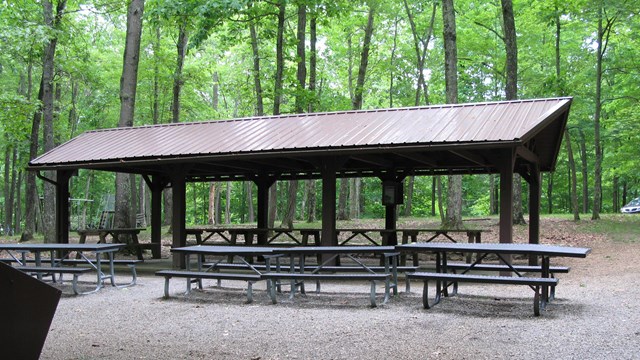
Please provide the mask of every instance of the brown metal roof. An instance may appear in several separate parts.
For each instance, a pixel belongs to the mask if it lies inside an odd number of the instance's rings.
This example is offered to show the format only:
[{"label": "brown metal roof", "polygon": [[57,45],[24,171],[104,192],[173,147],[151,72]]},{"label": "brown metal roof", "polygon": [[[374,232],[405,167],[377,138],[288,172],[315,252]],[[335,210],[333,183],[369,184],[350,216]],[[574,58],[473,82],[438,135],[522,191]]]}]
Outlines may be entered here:
[{"label": "brown metal roof", "polygon": [[[312,173],[316,167],[315,158],[327,156],[349,156],[344,167],[355,172],[370,171],[381,168],[444,169],[459,171],[492,172],[496,170],[480,149],[525,146],[539,156],[542,171],[553,169],[572,98],[552,98],[407,108],[290,115],[109,129],[86,132],[31,161],[31,169],[91,168],[153,174],[159,165],[178,162],[197,164],[190,176],[244,176],[261,171]],[[291,161],[274,164],[274,160],[285,158]],[[460,152],[471,151],[467,156],[460,156]]]}]

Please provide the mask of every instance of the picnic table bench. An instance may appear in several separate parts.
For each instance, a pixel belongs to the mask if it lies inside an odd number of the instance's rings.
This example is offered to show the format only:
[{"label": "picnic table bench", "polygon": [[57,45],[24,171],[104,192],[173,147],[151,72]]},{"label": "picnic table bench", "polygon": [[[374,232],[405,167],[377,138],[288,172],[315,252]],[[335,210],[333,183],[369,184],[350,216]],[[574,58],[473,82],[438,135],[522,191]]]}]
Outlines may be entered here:
[{"label": "picnic table bench", "polygon": [[132,241],[131,246],[135,249],[138,260],[143,260],[142,249],[150,249],[157,248],[159,253],[161,243],[139,243],[138,234],[143,230],[147,230],[144,228],[105,228],[103,229],[81,229],[76,231],[80,236],[79,243],[84,244],[88,236],[98,236],[98,243],[107,243],[107,236],[112,236],[112,243],[120,243],[119,236],[124,235],[130,235]]},{"label": "picnic table bench", "polygon": [[72,290],[75,295],[84,294],[79,291],[77,285],[79,276],[85,273],[92,271],[93,269],[85,267],[62,267],[40,266],[19,266],[15,268],[23,272],[31,275],[46,276],[52,276],[52,282],[57,282],[55,276],[56,274],[60,275],[60,280],[62,283],[62,274],[69,274],[73,275],[72,284]]},{"label": "picnic table bench", "polygon": [[[156,276],[163,276],[165,279],[165,288],[164,296],[169,298],[169,282],[172,277],[186,278],[186,294],[190,293],[192,288],[192,284],[196,283],[199,289],[203,289],[202,282],[203,279],[212,279],[217,280],[219,288],[222,280],[241,280],[247,282],[247,302],[253,302],[253,294],[252,287],[254,283],[262,279],[262,272],[244,258],[250,256],[262,256],[265,260],[268,269],[272,255],[272,249],[267,247],[237,246],[226,246],[198,245],[170,249],[173,252],[181,254],[185,257],[186,270],[160,270],[155,273]],[[204,266],[204,258],[206,255],[215,256],[219,256],[225,259],[230,259],[231,263],[234,259],[239,259],[248,269],[252,270],[253,274],[239,274],[236,272],[210,272],[211,266]],[[197,259],[197,269],[192,271],[190,257],[191,255],[195,255]]]},{"label": "picnic table bench", "polygon": [[[498,244],[480,243],[416,243],[400,245],[395,248],[402,252],[430,252],[436,254],[436,272],[419,272],[407,275],[410,278],[424,281],[423,294],[423,306],[427,309],[440,302],[441,296],[449,296],[448,287],[453,286],[452,295],[456,294],[458,289],[458,282],[467,282],[522,285],[529,285],[534,292],[534,315],[539,316],[540,312],[555,295],[555,287],[558,283],[557,278],[551,277],[553,271],[560,272],[569,271],[568,267],[550,267],[550,257],[567,257],[584,258],[590,253],[590,249],[536,244],[524,244],[502,243]],[[472,264],[454,264],[450,267],[447,261],[447,256],[449,252],[478,253],[478,259]],[[515,254],[532,256],[541,260],[539,267],[535,266],[513,265],[502,255]],[[510,270],[518,276],[493,276],[470,274],[471,270],[498,271]],[[489,254],[494,254],[501,260],[503,264],[481,264],[481,261]],[[430,304],[428,300],[428,282],[431,280],[435,281],[435,301]],[[541,273],[540,277],[532,277],[524,276],[524,271]],[[462,270],[462,273],[448,273],[448,269]]]},{"label": "picnic table bench", "polygon": [[[409,278],[420,280],[424,282],[422,299],[424,308],[428,309],[440,302],[443,291],[440,291],[442,282],[446,288],[450,284],[454,284],[452,293],[444,293],[445,296],[454,295],[457,293],[457,282],[463,282],[485,283],[498,284],[523,285],[530,286],[534,292],[534,315],[540,316],[540,308],[544,309],[547,301],[544,296],[541,296],[543,287],[555,287],[558,283],[558,278],[552,278],[514,277],[460,274],[421,272],[407,274]],[[428,297],[428,286],[429,280],[433,280],[437,282],[434,301],[430,303]]]},{"label": "picnic table bench", "polygon": [[[136,267],[138,264],[143,262],[143,260],[125,259],[114,259],[112,264],[126,266],[130,269],[132,276],[132,281],[125,285],[117,285],[117,287],[124,287],[137,284],[137,271]],[[41,263],[53,264],[59,263],[62,265],[80,265],[88,263],[95,265],[96,261],[92,259],[87,260],[81,259],[71,259],[67,258],[59,259],[53,258],[55,259],[41,259]],[[2,258],[0,262],[4,262],[8,264],[18,263],[27,264],[32,264],[37,261],[34,259],[25,259],[17,260],[10,258]],[[70,267],[59,267],[62,269],[74,269]]]},{"label": "picnic table bench", "polygon": [[164,298],[170,298],[169,289],[169,282],[172,277],[186,278],[189,285],[187,287],[187,295],[191,290],[190,283],[191,279],[205,279],[226,280],[239,280],[247,282],[247,303],[251,303],[253,300],[253,294],[252,287],[253,283],[262,280],[262,276],[258,274],[230,273],[220,273],[196,271],[178,270],[160,270],[155,273],[156,276],[161,276],[165,278],[164,291]]},{"label": "picnic table bench", "polygon": [[[96,292],[104,286],[105,280],[109,279],[113,287],[118,286],[115,281],[113,254],[123,248],[125,244],[77,244],[55,243],[41,243],[39,244],[0,244],[0,252],[7,252],[10,258],[5,262],[12,262],[18,270],[29,270],[29,273],[36,275],[40,280],[45,276],[51,274],[70,274],[74,275],[73,289],[75,294],[79,293],[77,289],[77,277],[88,271],[96,272],[96,286],[94,290],[81,293],[86,294]],[[79,256],[74,265],[86,263],[87,267],[75,267],[63,266],[65,261],[70,260],[69,255],[75,251]],[[27,259],[26,254],[33,253],[33,259]],[[43,258],[41,253],[49,253],[49,258]],[[90,257],[85,253],[93,253],[95,257]],[[108,259],[100,259],[104,254]],[[54,275],[51,280],[55,280]]]}]

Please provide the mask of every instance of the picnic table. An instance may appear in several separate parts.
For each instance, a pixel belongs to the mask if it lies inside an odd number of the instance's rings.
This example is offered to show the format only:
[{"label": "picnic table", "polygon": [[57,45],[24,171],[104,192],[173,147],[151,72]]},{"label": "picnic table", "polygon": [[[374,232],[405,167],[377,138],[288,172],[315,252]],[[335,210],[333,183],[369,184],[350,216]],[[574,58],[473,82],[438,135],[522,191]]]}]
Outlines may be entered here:
[{"label": "picnic table", "polygon": [[[590,248],[584,248],[537,244],[491,243],[451,243],[430,242],[426,243],[415,243],[399,245],[395,248],[402,252],[427,252],[436,254],[435,273],[421,272],[410,274],[411,278],[424,281],[423,296],[423,304],[426,309],[440,302],[441,296],[449,296],[448,287],[453,286],[453,295],[457,292],[458,282],[469,282],[518,285],[529,285],[534,291],[534,315],[540,315],[539,309],[544,309],[550,298],[550,289],[554,289],[558,282],[556,278],[551,278],[552,270],[550,263],[550,257],[562,257],[585,258],[590,252]],[[527,277],[504,256],[512,254],[525,255],[539,259],[541,265],[537,267],[527,267],[527,271],[539,273],[541,277]],[[490,269],[480,263],[491,253],[501,260],[501,264],[493,266],[492,270],[503,272],[507,271],[515,273],[517,277],[507,276],[497,276],[475,275],[468,273],[476,268]],[[464,267],[460,273],[449,274],[447,258],[449,253],[478,253],[478,258],[475,262],[465,265],[457,264],[457,268]],[[433,304],[429,303],[428,296],[428,280],[436,281],[435,298]]]},{"label": "picnic table", "polygon": [[[190,293],[193,283],[196,283],[199,289],[202,289],[202,279],[213,279],[218,281],[218,286],[221,286],[221,280],[241,280],[247,282],[247,303],[253,302],[252,284],[263,279],[261,276],[264,271],[270,271],[270,262],[273,249],[268,247],[242,246],[226,246],[204,245],[191,246],[172,248],[171,251],[182,255],[185,258],[186,270],[161,270],[156,272],[157,276],[165,277],[164,296],[169,298],[169,282],[172,277],[186,278],[186,293]],[[231,264],[233,260],[238,259],[245,269],[251,270],[251,274],[246,274],[235,272],[208,272],[212,269],[216,270],[216,265],[225,259]],[[245,258],[259,256],[265,259],[266,266],[266,270],[260,270]],[[212,264],[205,265],[205,256],[217,256],[222,258]],[[197,259],[197,268],[192,270],[191,255],[195,255]]]},{"label": "picnic table", "polygon": [[[263,234],[270,234],[265,245],[307,245],[309,242],[309,237],[313,239],[315,245],[320,245],[320,235],[321,229],[307,228],[249,228],[245,227],[231,228],[215,228],[203,227],[201,228],[187,228],[186,233],[195,237],[197,245],[201,245],[210,240],[213,241],[213,236],[218,235],[224,243],[231,245],[237,245],[239,237],[243,238],[246,245],[251,246],[254,242],[254,237]],[[284,237],[285,241],[280,243],[275,243],[275,241]]]},{"label": "picnic table", "polygon": [[[169,297],[169,280],[173,277],[187,278],[187,292],[190,292],[192,283],[196,283],[202,289],[202,279],[211,279],[218,280],[218,286],[221,280],[240,280],[247,281],[247,302],[253,301],[252,284],[261,280],[267,280],[267,289],[273,303],[277,303],[276,292],[283,284],[279,280],[290,280],[291,289],[290,298],[292,299],[299,288],[301,293],[305,293],[304,280],[316,281],[316,292],[320,290],[318,280],[364,280],[371,281],[371,304],[375,307],[375,281],[385,281],[385,302],[389,299],[391,288],[397,295],[397,254],[393,247],[367,246],[306,247],[302,246],[287,248],[281,247],[227,246],[198,245],[171,249],[185,256],[186,270],[163,270],[156,272],[156,275],[165,277],[165,296]],[[380,255],[384,260],[384,266],[367,265],[356,256],[366,254]],[[329,254],[324,263],[307,265],[305,261],[306,255]],[[334,266],[330,265],[334,259],[341,256],[351,259],[357,265],[353,266]],[[255,264],[247,259],[257,255],[264,259],[265,264]],[[211,263],[205,263],[205,256],[215,256],[221,258]],[[281,266],[280,260],[283,256],[290,259],[288,266]],[[192,269],[191,255],[197,257],[197,269]],[[239,273],[238,270],[248,270],[249,273]],[[239,259],[239,263],[232,262]]]},{"label": "picnic table", "polygon": [[[450,234],[467,234],[468,243],[481,243],[481,236],[483,232],[488,232],[491,230],[481,229],[453,229],[431,228],[410,228],[412,229],[405,228],[397,230],[402,232],[402,244],[414,243],[418,242],[417,236],[421,233],[432,233],[432,235],[424,241],[428,243],[441,236],[449,240],[454,243],[458,243]],[[413,259],[413,266],[419,266],[419,260],[415,253]],[[467,263],[471,263],[472,253],[467,253],[466,259]],[[403,266],[406,262],[406,254],[403,254],[400,261]]]},{"label": "picnic table", "polygon": [[[126,244],[74,244],[47,243],[43,244],[0,244],[0,253],[4,251],[10,256],[9,260],[16,264],[16,268],[25,272],[36,275],[40,279],[48,274],[73,274],[73,290],[76,295],[80,293],[77,289],[77,281],[80,274],[93,270],[96,274],[96,288],[92,291],[82,293],[84,294],[96,292],[104,286],[105,280],[110,280],[112,286],[118,286],[115,281],[114,266],[114,253],[124,248]],[[79,262],[88,267],[73,267],[63,266],[73,251],[79,255]],[[27,257],[28,252],[33,254],[35,266],[30,266]],[[43,258],[42,253],[49,253],[49,258]],[[108,259],[101,259],[104,254]],[[51,279],[55,281],[55,276],[53,275]],[[94,256],[88,255],[89,252]]]},{"label": "picnic table", "polygon": [[107,237],[111,235],[112,243],[120,243],[119,236],[122,235],[130,235],[132,240],[132,245],[135,249],[138,260],[143,260],[142,249],[156,247],[160,248],[160,243],[143,244],[139,243],[138,234],[142,231],[147,229],[144,228],[105,228],[101,229],[81,229],[76,231],[80,235],[79,242],[81,244],[85,244],[88,236],[98,236],[98,243],[107,243]]},{"label": "picnic table", "polygon": [[[384,304],[389,300],[391,288],[396,296],[398,292],[398,279],[397,258],[398,254],[393,246],[300,246],[287,248],[274,249],[274,253],[289,256],[289,273],[267,273],[266,277],[274,279],[289,279],[291,287],[290,297],[292,300],[298,287],[301,293],[305,293],[304,280],[316,280],[316,292],[320,291],[320,280],[332,279],[341,280],[371,280],[371,305],[376,307],[375,292],[375,281],[385,281],[385,291]],[[355,256],[370,254],[381,257],[382,266],[375,266],[367,264]],[[306,266],[306,256],[320,256],[322,262],[310,267]],[[336,265],[338,258],[348,258],[354,266]],[[333,276],[327,276],[325,271],[336,272],[349,272],[349,274],[333,274]],[[271,287],[272,302],[276,303],[275,289]]]}]

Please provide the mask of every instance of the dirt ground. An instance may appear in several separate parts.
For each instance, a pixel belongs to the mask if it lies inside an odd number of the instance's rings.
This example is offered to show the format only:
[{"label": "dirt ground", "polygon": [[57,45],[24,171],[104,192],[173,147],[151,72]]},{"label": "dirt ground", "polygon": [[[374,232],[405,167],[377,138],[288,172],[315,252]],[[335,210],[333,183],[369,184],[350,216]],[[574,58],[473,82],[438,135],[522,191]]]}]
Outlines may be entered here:
[{"label": "dirt ground", "polygon": [[[604,235],[584,234],[583,225],[562,219],[544,218],[541,224],[541,243],[592,248],[592,253],[585,259],[558,259],[552,263],[571,266],[570,274],[561,274],[556,298],[538,318],[533,316],[531,291],[522,287],[474,284],[461,286],[458,296],[445,299],[431,310],[422,309],[420,284],[413,284],[412,293],[401,293],[386,304],[373,309],[368,306],[368,285],[359,283],[323,284],[322,294],[309,293],[289,301],[285,292],[277,305],[270,303],[263,284],[256,284],[253,304],[245,304],[244,283],[229,282],[219,289],[211,283],[203,290],[184,295],[184,284],[178,280],[171,283],[171,299],[162,299],[163,280],[150,275],[142,275],[137,286],[124,289],[106,288],[95,294],[84,296],[62,296],[42,354],[42,359],[412,359],[640,359],[640,312],[637,307],[640,296],[640,240],[620,241]],[[474,221],[478,227],[492,230],[483,235],[483,242],[497,242],[498,231],[495,219]],[[527,226],[515,226],[514,242],[527,242]],[[379,224],[363,222],[362,227],[374,227]],[[430,224],[402,224],[424,226]]]}]

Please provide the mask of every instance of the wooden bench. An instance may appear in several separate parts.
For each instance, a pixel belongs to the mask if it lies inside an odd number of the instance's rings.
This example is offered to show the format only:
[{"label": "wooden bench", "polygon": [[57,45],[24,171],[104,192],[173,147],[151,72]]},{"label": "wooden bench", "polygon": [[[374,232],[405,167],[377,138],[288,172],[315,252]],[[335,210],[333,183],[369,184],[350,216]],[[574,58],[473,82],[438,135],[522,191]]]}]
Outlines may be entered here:
[{"label": "wooden bench", "polygon": [[165,277],[164,294],[165,299],[169,297],[169,282],[172,277],[185,278],[187,279],[187,289],[186,294],[190,293],[192,280],[193,279],[198,280],[199,288],[203,288],[200,281],[203,279],[228,280],[236,280],[247,281],[248,285],[247,290],[247,303],[251,303],[253,300],[253,293],[252,289],[253,283],[262,279],[260,274],[230,273],[210,272],[179,270],[160,270],[155,273],[156,276],[161,276]]},{"label": "wooden bench", "polygon": [[[262,274],[262,278],[266,279],[271,282],[268,287],[272,303],[276,304],[277,302],[275,281],[283,279],[292,280],[291,284],[290,299],[293,299],[298,285],[301,289],[301,293],[304,293],[304,287],[302,281],[309,280],[319,281],[324,280],[332,281],[337,280],[366,280],[371,282],[371,286],[370,297],[371,307],[376,307],[376,281],[384,281],[386,285],[385,292],[384,304],[389,300],[389,288],[388,284],[392,274],[359,273],[345,274],[306,273],[274,272],[270,272]],[[319,283],[317,283],[316,292],[319,293],[320,291]]]},{"label": "wooden bench", "polygon": [[69,274],[73,275],[72,286],[73,291],[75,295],[82,294],[91,293],[89,292],[83,293],[79,292],[77,287],[78,277],[83,274],[94,270],[90,268],[76,267],[62,267],[40,266],[17,266],[14,268],[31,275],[52,275],[52,281],[56,282],[55,278],[55,274]]},{"label": "wooden bench", "polygon": [[[489,283],[494,284],[523,285],[530,286],[534,292],[534,315],[540,316],[540,309],[546,307],[546,300],[541,295],[542,291],[541,287],[554,286],[558,284],[558,278],[542,278],[520,277],[475,275],[463,274],[435,273],[426,272],[418,272],[407,274],[410,279],[420,280],[424,282],[423,293],[423,307],[428,309],[440,302],[442,293],[448,296],[446,289],[452,283],[454,287],[453,296],[457,291],[457,282]],[[436,281],[436,292],[434,301],[430,304],[428,298],[428,282],[432,280]],[[444,287],[441,286],[441,282],[444,282]]]},{"label": "wooden bench", "polygon": [[[542,273],[542,266],[538,265],[511,265],[511,267],[505,264],[477,264],[472,267],[474,268],[469,269],[470,264],[462,263],[457,263],[447,263],[447,269],[456,273],[456,271],[464,271],[463,274],[468,270],[475,271],[511,271],[515,270],[519,273],[525,273],[529,272],[538,273]],[[567,273],[570,271],[570,267],[564,266],[549,266],[549,273],[550,277],[554,278],[556,273]],[[550,291],[550,296],[549,300],[553,300],[555,297],[555,286],[551,286]]]}]

